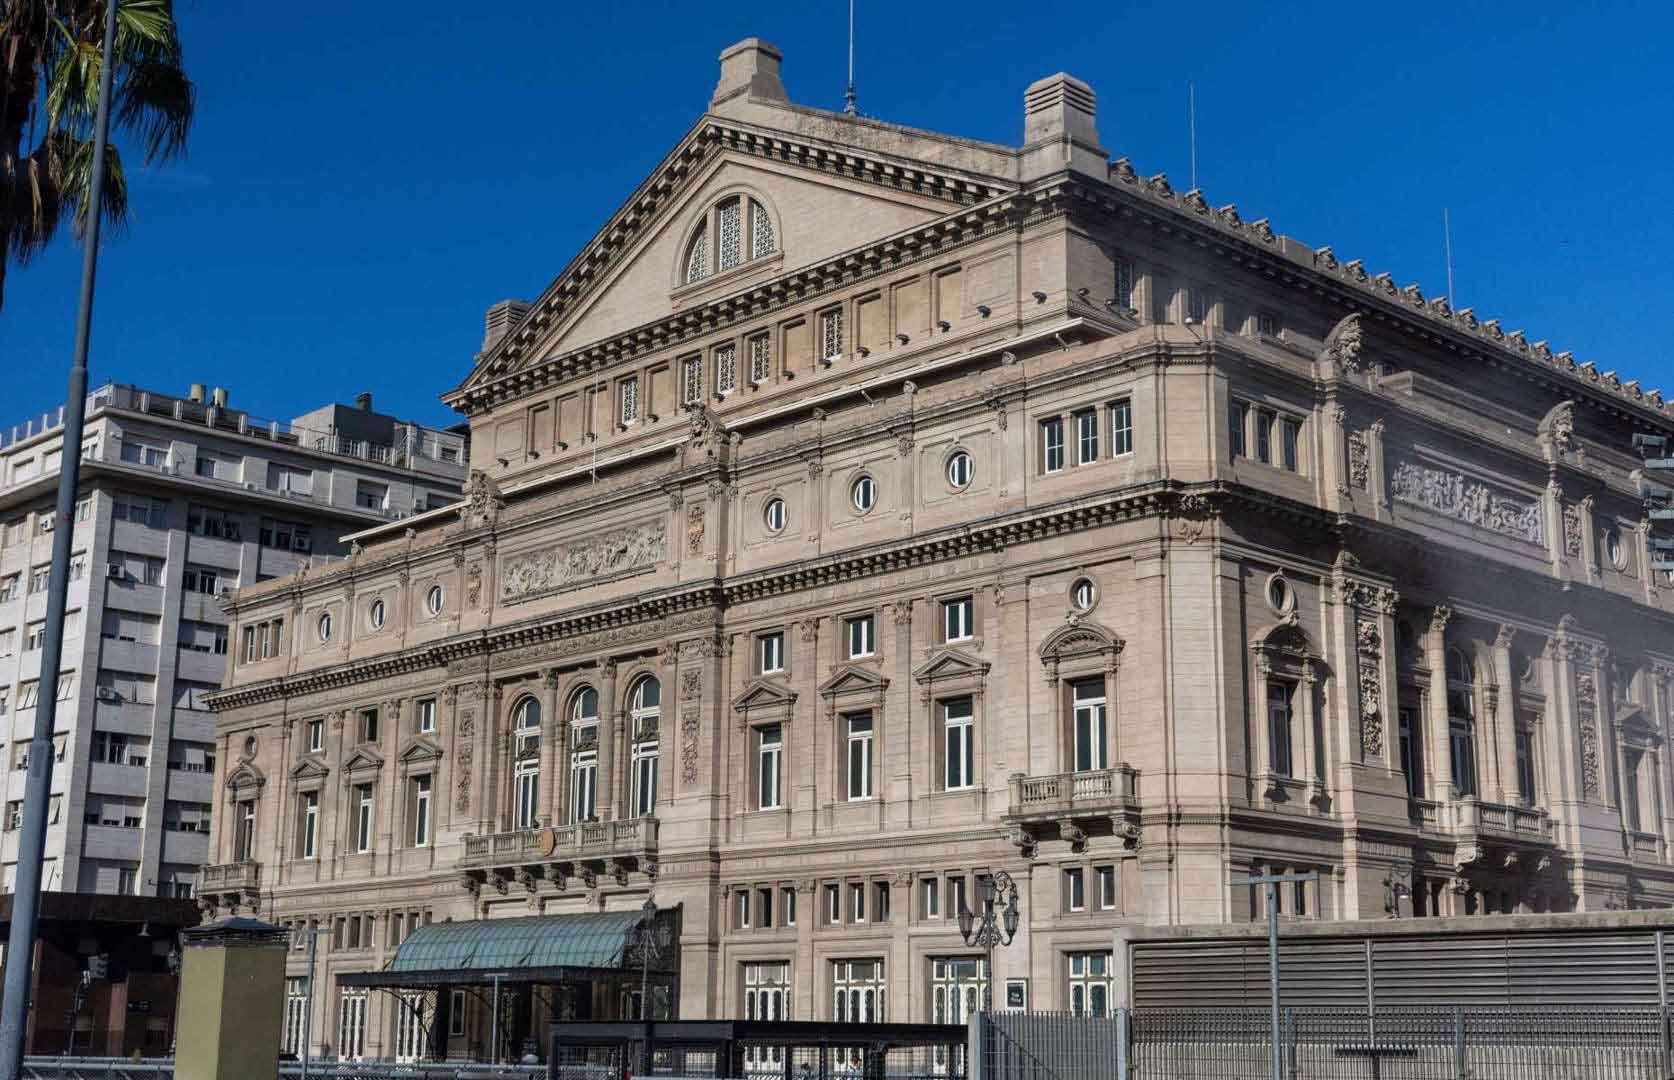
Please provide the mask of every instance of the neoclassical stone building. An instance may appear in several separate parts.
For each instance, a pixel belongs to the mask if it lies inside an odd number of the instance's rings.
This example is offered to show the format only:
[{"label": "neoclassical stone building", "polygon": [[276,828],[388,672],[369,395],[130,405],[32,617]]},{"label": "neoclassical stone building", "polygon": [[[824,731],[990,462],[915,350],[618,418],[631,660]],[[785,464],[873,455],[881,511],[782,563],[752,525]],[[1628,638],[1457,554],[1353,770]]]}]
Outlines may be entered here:
[{"label": "neoclassical stone building", "polygon": [[[1654,579],[1629,435],[1674,430],[1662,395],[1238,214],[1105,152],[1089,86],[1059,74],[1027,88],[1020,147],[990,145],[789,103],[773,47],[752,39],[726,50],[709,111],[534,302],[497,304],[470,374],[444,398],[471,421],[473,477],[466,503],[361,532],[346,563],[244,588],[230,604],[243,643],[285,626],[274,654],[240,647],[219,711],[212,907],[324,929],[314,1049],[370,1056],[488,1053],[482,972],[530,966],[494,930],[559,941],[583,923],[617,937],[649,896],[673,931],[681,1015],[958,1020],[990,974],[955,918],[997,869],[1019,883],[1022,927],[992,972],[997,997],[1039,1008],[1102,1008],[1115,926],[1249,919],[1254,901],[1233,879],[1255,868],[1319,870],[1320,884],[1286,891],[1283,909],[1298,919],[1542,911],[1674,903],[1674,793],[1665,741],[1674,702],[1674,581]],[[577,955],[507,995],[516,1034],[551,1012],[601,1016],[636,1008],[637,982],[578,978],[624,958]],[[451,922],[459,976],[438,980],[435,925]],[[424,1002],[417,1025],[378,985]]]}]

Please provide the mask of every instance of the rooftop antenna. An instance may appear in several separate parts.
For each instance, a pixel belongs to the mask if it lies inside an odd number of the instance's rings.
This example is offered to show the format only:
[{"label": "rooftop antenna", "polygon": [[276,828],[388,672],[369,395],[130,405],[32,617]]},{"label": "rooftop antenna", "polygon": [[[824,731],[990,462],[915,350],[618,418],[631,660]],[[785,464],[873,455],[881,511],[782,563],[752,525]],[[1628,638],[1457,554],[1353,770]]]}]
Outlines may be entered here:
[{"label": "rooftop antenna", "polygon": [[854,44],[855,40],[854,19],[855,5],[854,0],[849,1],[848,76],[845,98],[844,113],[848,115],[857,115],[856,94],[854,80]]},{"label": "rooftop antenna", "polygon": [[1447,301],[1450,308],[1454,306],[1454,289],[1453,266],[1451,243],[1450,217],[1448,208],[1444,207],[1444,248],[1446,264],[1447,286]]},{"label": "rooftop antenna", "polygon": [[1198,187],[1197,180],[1197,159],[1195,113],[1195,84],[1189,81],[1188,90],[1189,136],[1190,142],[1191,166],[1190,171],[1191,189],[1195,191]]}]

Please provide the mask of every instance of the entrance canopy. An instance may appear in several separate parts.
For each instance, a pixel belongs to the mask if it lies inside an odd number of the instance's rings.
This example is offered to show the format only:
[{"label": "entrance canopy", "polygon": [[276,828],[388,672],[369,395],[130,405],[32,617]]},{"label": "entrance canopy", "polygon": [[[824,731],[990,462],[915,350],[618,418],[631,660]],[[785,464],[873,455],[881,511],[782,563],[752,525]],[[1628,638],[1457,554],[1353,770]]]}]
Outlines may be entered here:
[{"label": "entrance canopy", "polygon": [[[640,972],[641,914],[638,910],[436,923],[419,927],[400,945],[390,966],[384,971],[339,974],[337,982],[343,986],[417,989],[430,987],[555,982]],[[678,937],[677,914],[673,909],[661,909],[653,916],[649,971],[664,973],[675,971],[678,949],[669,946]]]}]

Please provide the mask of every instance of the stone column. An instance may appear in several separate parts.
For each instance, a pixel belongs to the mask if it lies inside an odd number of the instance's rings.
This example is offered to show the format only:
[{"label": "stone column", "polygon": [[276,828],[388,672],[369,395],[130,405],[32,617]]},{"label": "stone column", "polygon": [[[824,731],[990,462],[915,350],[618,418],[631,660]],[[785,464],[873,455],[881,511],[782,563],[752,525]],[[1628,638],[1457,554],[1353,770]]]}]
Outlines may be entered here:
[{"label": "stone column", "polygon": [[1580,500],[1576,507],[1579,521],[1580,557],[1583,568],[1583,579],[1590,583],[1597,583],[1601,576],[1597,561],[1597,546],[1593,513],[1594,497],[1590,495]]},{"label": "stone column", "polygon": [[1452,616],[1451,608],[1437,605],[1432,611],[1429,630],[1425,642],[1426,661],[1429,668],[1430,686],[1428,707],[1429,745],[1429,771],[1436,781],[1435,790],[1430,793],[1439,802],[1449,802],[1456,797],[1452,768],[1447,693],[1445,628]]},{"label": "stone column", "polygon": [[1365,433],[1368,462],[1368,489],[1372,497],[1375,519],[1382,521],[1389,521],[1391,505],[1388,491],[1386,459],[1384,438],[1385,424],[1381,418],[1372,423]]},{"label": "stone column", "polygon": [[438,697],[438,739],[448,751],[438,772],[438,784],[435,796],[434,813],[439,826],[445,823],[449,829],[456,827],[455,791],[464,783],[468,783],[472,757],[468,741],[462,737],[456,719],[457,715],[458,687],[451,685],[444,687]]},{"label": "stone column", "polygon": [[559,677],[556,667],[543,671],[541,701],[543,713],[539,750],[540,764],[540,820],[548,825],[556,824],[561,820],[558,816],[559,800],[556,793],[563,787],[557,781],[561,731],[563,726],[558,697]]},{"label": "stone column", "polygon": [[507,725],[503,715],[504,687],[494,683],[485,692],[483,702],[482,727],[486,749],[482,759],[480,773],[483,778],[480,815],[487,820],[486,831],[495,832],[509,830],[509,802],[502,793],[503,781],[508,778],[508,768],[511,758]]},{"label": "stone column", "polygon": [[914,757],[911,739],[911,713],[914,688],[912,682],[914,640],[913,635],[913,599],[903,599],[890,605],[893,629],[894,674],[891,689],[886,694],[886,704],[874,722],[882,740],[877,765],[877,795],[887,801],[885,822],[898,828],[910,825]]},{"label": "stone column", "polygon": [[[793,828],[817,831],[819,805],[836,797],[821,783],[822,771],[819,747],[826,707],[818,692],[823,661],[820,652],[820,631],[822,619],[816,616],[796,624],[798,653],[795,658],[795,679],[798,707],[784,737],[793,741],[792,761],[797,762],[797,773],[786,773],[782,780],[786,788],[784,795],[792,810]],[[753,771],[749,759],[753,750],[747,730],[743,755],[745,808],[754,808],[755,799],[749,785]]]},{"label": "stone column", "polygon": [[812,878],[804,878],[793,883],[797,893],[798,917],[795,955],[792,965],[792,998],[791,1017],[797,1020],[815,1020],[820,1014],[816,997],[818,978],[815,968],[814,928],[818,914],[818,881]]},{"label": "stone column", "polygon": [[603,663],[600,691],[600,707],[596,812],[601,822],[615,818],[616,787],[615,783],[616,747],[622,712],[617,697],[617,666],[615,660],[608,660]]},{"label": "stone column", "polygon": [[1521,791],[1516,765],[1517,695],[1517,675],[1513,666],[1512,646],[1517,632],[1513,626],[1503,625],[1498,630],[1493,649],[1493,685],[1489,687],[1485,696],[1495,728],[1497,765],[1494,790],[1495,802],[1510,803],[1531,799],[1533,793]]},{"label": "stone column", "polygon": [[390,699],[379,703],[380,725],[379,738],[374,745],[385,757],[380,783],[388,795],[379,815],[383,826],[376,847],[374,862],[382,864],[386,873],[394,870],[398,839],[403,835],[404,813],[404,777],[395,748],[400,745],[401,703],[400,699]]}]

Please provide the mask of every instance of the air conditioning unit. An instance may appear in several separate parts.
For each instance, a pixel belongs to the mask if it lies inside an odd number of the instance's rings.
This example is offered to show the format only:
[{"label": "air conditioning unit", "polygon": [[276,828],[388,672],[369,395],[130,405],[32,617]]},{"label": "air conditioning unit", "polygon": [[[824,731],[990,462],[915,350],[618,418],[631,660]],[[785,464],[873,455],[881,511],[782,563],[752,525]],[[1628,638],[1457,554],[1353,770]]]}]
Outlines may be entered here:
[{"label": "air conditioning unit", "polygon": [[119,702],[122,700],[121,696],[115,688],[106,686],[98,686],[96,692],[97,699],[102,701]]},{"label": "air conditioning unit", "polygon": [[107,577],[120,580],[125,578],[125,566],[121,563],[109,563],[107,566]]}]

